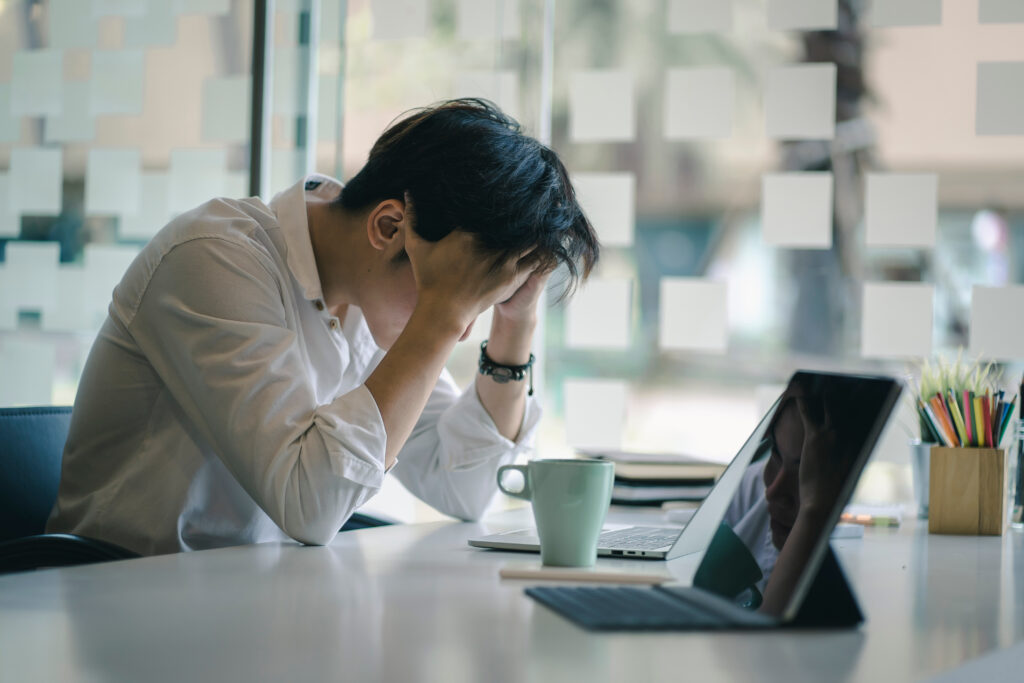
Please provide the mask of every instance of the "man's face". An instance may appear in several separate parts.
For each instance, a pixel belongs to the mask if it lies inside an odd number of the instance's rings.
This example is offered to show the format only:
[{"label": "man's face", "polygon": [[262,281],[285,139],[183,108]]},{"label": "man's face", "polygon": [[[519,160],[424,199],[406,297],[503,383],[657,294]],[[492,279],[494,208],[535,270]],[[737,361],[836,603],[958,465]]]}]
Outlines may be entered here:
[{"label": "man's face", "polygon": [[777,549],[781,549],[795,522],[800,504],[799,479],[799,469],[804,436],[803,426],[795,401],[790,400],[784,404],[773,426],[772,433],[772,448],[771,453],[764,467],[763,475],[765,486],[765,495],[769,511],[772,543]]}]

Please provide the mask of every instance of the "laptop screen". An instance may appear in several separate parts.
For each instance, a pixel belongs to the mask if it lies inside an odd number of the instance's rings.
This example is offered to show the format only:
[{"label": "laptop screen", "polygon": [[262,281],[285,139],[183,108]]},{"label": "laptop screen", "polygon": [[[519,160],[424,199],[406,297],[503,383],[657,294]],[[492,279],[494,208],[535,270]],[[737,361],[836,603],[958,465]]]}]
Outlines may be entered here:
[{"label": "laptop screen", "polygon": [[799,372],[794,375],[776,405],[748,465],[694,577],[694,585],[727,598],[744,607],[787,619],[793,616],[816,573],[833,528],[847,502],[899,394],[900,384],[889,378]]}]

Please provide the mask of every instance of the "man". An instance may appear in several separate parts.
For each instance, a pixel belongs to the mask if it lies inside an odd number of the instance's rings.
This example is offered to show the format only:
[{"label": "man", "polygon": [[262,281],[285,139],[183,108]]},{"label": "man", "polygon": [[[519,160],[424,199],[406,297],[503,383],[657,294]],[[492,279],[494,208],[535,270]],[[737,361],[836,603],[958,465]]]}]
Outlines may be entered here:
[{"label": "man", "polygon": [[[483,100],[456,100],[418,111],[390,127],[373,146],[366,165],[346,186],[316,175],[281,193],[273,201],[216,199],[174,220],[147,245],[114,291],[108,317],[91,351],[75,402],[58,497],[47,531],[78,533],[150,554],[292,538],[307,544],[327,544],[352,512],[377,492],[389,470],[412,492],[445,513],[468,520],[480,516],[494,493],[496,468],[531,446],[540,411],[525,387],[539,296],[552,269],[562,264],[572,282],[587,275],[598,257],[599,246],[556,154],[521,133],[519,125]],[[460,394],[443,366],[458,340],[465,338],[477,316],[493,305],[493,321],[474,385]]]}]

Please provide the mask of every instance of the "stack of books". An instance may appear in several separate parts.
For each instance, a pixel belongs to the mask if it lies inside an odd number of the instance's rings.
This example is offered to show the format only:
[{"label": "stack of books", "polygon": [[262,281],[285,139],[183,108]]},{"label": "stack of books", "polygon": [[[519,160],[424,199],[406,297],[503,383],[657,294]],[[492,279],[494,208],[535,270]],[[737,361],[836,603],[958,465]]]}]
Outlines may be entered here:
[{"label": "stack of books", "polygon": [[678,454],[643,453],[621,451],[592,450],[580,452],[584,456],[613,462],[615,466],[615,476],[612,494],[612,503],[631,505],[658,505],[670,501],[700,501],[706,496],[727,465]]}]

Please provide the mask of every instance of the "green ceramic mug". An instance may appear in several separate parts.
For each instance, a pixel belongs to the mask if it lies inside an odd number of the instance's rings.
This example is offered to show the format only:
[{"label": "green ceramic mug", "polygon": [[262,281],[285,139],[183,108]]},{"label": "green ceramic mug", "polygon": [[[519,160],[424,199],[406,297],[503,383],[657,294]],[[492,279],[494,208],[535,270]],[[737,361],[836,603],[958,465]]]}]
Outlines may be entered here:
[{"label": "green ceramic mug", "polygon": [[[510,465],[499,467],[497,474],[498,487],[507,495],[531,501],[541,547],[541,557],[543,565],[580,567],[591,566],[595,563],[598,539],[610,501],[614,475],[614,463],[588,459],[536,459],[525,465]],[[524,488],[519,491],[511,491],[504,486],[503,477],[508,470],[520,471],[524,478]]]}]

